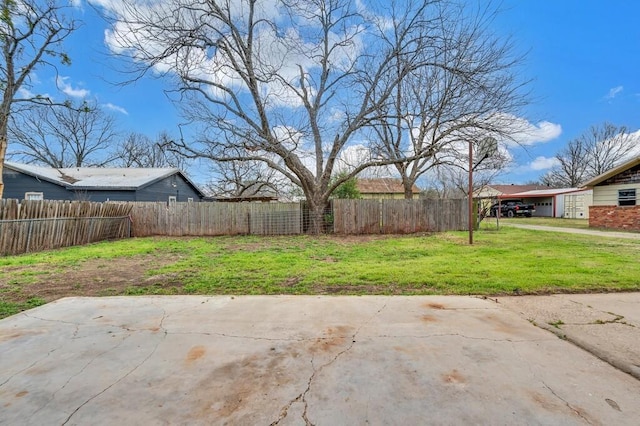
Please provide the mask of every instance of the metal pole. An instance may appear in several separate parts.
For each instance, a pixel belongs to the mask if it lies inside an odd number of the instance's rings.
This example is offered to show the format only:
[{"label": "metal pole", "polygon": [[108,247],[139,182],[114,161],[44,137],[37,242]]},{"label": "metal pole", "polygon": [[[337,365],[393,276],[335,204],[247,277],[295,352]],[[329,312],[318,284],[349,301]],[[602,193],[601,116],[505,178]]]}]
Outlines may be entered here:
[{"label": "metal pole", "polygon": [[469,182],[468,195],[468,211],[469,219],[468,217],[469,235],[469,244],[472,245],[473,243],[473,228],[474,224],[473,215],[473,168],[472,147],[472,143],[470,139],[469,144],[469,174],[468,178]]}]

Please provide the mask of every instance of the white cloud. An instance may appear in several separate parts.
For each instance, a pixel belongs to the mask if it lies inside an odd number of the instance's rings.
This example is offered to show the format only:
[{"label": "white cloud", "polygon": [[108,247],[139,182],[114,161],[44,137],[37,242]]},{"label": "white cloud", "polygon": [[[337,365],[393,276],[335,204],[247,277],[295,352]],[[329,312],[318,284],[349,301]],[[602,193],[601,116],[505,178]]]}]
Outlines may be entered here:
[{"label": "white cloud", "polygon": [[111,103],[105,103],[107,104],[102,104],[103,107],[107,109],[121,113],[125,115],[129,115],[128,111],[124,108],[113,104]]},{"label": "white cloud", "polygon": [[[312,82],[316,80],[313,71],[320,69],[322,44],[311,43],[304,32],[310,25],[300,25],[296,18],[304,21],[305,17],[292,18],[282,10],[280,2],[273,0],[264,0],[255,11],[260,16],[253,16],[256,21],[274,22],[278,25],[277,29],[270,25],[258,25],[254,38],[255,52],[254,62],[261,64],[262,75],[257,76],[260,81],[260,91],[268,108],[289,107],[297,108],[302,105],[302,99],[296,91],[301,91],[301,71],[306,81],[307,96],[312,99],[316,94]],[[176,11],[164,2],[140,2],[135,9],[123,8],[118,0],[89,0],[93,4],[99,6],[115,16],[117,20],[105,33],[105,42],[113,53],[130,55],[134,61],[150,63],[153,58],[162,55],[173,42],[183,34],[179,31],[173,32],[169,29],[159,32],[138,23],[142,19],[132,16],[133,12],[147,20],[174,16]],[[231,58],[221,49],[212,49],[184,48],[166,59],[153,63],[153,70],[158,73],[176,73],[186,78],[208,82],[207,89],[212,96],[222,99],[230,95],[218,87],[224,87],[236,92],[247,91],[244,82],[234,68],[232,61],[242,64],[242,58]],[[347,25],[342,33],[329,33],[329,41],[332,46],[329,61],[333,67],[343,70],[351,68],[355,59],[364,48],[360,27]],[[184,15],[180,26],[197,28],[202,26],[201,19],[208,19],[210,28],[217,28],[224,34],[226,25],[213,17]],[[240,20],[246,19],[246,1],[228,2],[232,18]],[[207,37],[219,37],[219,34],[208,34]],[[310,16],[317,11],[309,10]]]},{"label": "white cloud", "polygon": [[610,100],[614,99],[618,94],[622,92],[624,88],[623,87],[622,85],[618,86],[617,86],[610,89],[608,93],[605,97],[605,99]]},{"label": "white cloud", "polygon": [[519,145],[524,146],[534,145],[538,143],[542,143],[550,141],[560,136],[562,132],[562,127],[558,124],[552,123],[548,121],[541,121],[536,124],[530,122],[522,118],[511,116],[512,124],[515,131],[511,134],[512,141],[507,141],[507,145],[514,147]]},{"label": "white cloud", "polygon": [[69,80],[69,77],[58,76],[57,80],[57,84],[61,91],[65,94],[70,97],[77,98],[86,98],[90,93],[90,91],[86,89],[75,88],[71,86],[72,85],[66,81]]},{"label": "white cloud", "polygon": [[529,168],[537,171],[550,169],[551,168],[558,164],[558,160],[554,157],[549,157],[539,156],[530,163]]}]

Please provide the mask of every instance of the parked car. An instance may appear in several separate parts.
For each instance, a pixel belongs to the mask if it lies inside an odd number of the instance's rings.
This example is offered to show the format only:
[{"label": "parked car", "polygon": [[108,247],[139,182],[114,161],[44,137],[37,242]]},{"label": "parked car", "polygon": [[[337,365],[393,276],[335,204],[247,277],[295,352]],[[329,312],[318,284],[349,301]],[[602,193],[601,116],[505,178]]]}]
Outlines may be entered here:
[{"label": "parked car", "polygon": [[502,200],[502,201],[491,206],[490,213],[491,217],[496,217],[499,206],[500,206],[501,217],[502,216],[510,217],[521,216],[531,217],[535,212],[535,204],[527,204],[519,200]]}]

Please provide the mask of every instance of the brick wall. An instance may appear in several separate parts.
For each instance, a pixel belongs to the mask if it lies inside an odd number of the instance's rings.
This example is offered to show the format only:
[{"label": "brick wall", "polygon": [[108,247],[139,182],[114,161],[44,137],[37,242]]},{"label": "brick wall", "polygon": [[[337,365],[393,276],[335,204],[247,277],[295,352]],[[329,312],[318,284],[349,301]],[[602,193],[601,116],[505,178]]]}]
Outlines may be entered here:
[{"label": "brick wall", "polygon": [[609,206],[589,206],[589,226],[591,227],[616,229],[625,230],[633,230],[640,231],[640,206],[627,207]]}]

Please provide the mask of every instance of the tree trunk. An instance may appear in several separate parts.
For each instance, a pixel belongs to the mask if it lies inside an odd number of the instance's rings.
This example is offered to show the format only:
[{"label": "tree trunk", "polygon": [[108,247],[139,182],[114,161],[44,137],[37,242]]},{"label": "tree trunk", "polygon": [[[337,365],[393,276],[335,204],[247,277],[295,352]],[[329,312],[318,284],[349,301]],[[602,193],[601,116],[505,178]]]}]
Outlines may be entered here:
[{"label": "tree trunk", "polygon": [[309,226],[307,232],[310,234],[318,235],[324,232],[325,217],[324,219],[325,209],[327,204],[327,200],[322,197],[308,197],[309,221]]},{"label": "tree trunk", "polygon": [[413,191],[412,191],[414,183],[413,181],[407,179],[403,179],[404,193],[404,198],[407,199],[413,199]]},{"label": "tree trunk", "polygon": [[4,161],[6,153],[8,141],[7,134],[8,131],[6,123],[0,123],[0,199],[4,198],[3,197],[4,189],[3,173],[4,165]]}]

